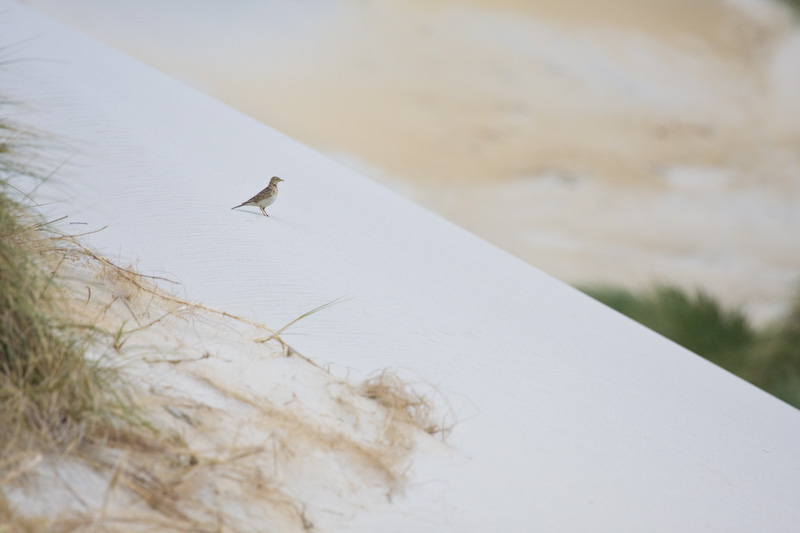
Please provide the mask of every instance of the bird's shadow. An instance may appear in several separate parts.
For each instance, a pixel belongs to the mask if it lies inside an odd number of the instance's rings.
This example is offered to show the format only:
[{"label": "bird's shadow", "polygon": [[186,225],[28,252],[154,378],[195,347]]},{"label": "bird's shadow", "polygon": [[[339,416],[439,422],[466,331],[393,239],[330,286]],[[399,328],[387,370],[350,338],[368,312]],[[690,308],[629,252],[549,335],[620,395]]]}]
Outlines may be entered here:
[{"label": "bird's shadow", "polygon": [[245,216],[249,216],[251,221],[255,221],[257,219],[264,219],[267,221],[272,220],[277,222],[281,222],[282,224],[295,225],[290,219],[286,219],[282,217],[274,215],[270,215],[266,217],[258,210],[254,211],[247,211],[239,209],[240,210],[236,210],[237,214]]},{"label": "bird's shadow", "polygon": [[253,216],[255,217],[269,219],[276,218],[275,216],[271,215],[265,217],[259,210],[251,211],[250,210],[234,209],[236,214]]}]

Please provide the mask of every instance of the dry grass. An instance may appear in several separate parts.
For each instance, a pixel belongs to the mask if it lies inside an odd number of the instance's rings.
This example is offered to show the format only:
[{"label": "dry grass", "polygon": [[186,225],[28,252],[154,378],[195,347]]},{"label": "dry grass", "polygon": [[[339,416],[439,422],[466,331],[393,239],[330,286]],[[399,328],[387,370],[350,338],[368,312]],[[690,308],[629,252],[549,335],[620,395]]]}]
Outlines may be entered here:
[{"label": "dry grass", "polygon": [[[48,230],[47,224],[33,218],[7,194],[25,196],[14,183],[36,184],[48,179],[54,167],[42,154],[43,136],[4,121],[0,125],[0,406],[0,480],[6,479],[20,464],[5,461],[22,453],[66,453],[88,436],[127,427],[135,417],[122,387],[116,381],[117,373],[102,358],[90,361],[83,356],[93,341],[92,335],[67,329],[66,297],[56,280],[56,272],[64,258],[59,252],[61,238]],[[0,106],[9,106],[9,102],[0,98]]]},{"label": "dry grass", "polygon": [[[73,397],[43,402],[48,406],[72,407],[46,411],[24,396],[35,389],[30,385],[16,387],[16,402],[34,406],[16,409],[16,418],[2,420],[3,427],[16,427],[14,444],[6,447],[0,458],[0,493],[25,485],[69,457],[104,477],[103,501],[90,504],[86,511],[39,515],[19,512],[0,499],[0,531],[249,531],[253,524],[236,512],[240,506],[276,531],[310,531],[320,519],[312,496],[319,489],[352,512],[362,507],[359,498],[390,500],[402,491],[416,439],[425,434],[444,436],[448,430],[435,423],[429,402],[395,375],[385,371],[356,388],[338,379],[292,349],[275,332],[258,323],[188,302],[160,289],[153,280],[116,265],[73,240],[31,223],[14,235],[29,251],[43,274],[32,294],[53,296],[50,304],[36,308],[63,317],[55,321],[50,316],[38,331],[47,339],[45,365],[37,373],[51,373],[58,358],[69,357],[70,368],[50,393]],[[239,340],[241,353],[259,353],[270,361],[296,361],[299,369],[321,381],[321,408],[299,402],[288,404],[272,398],[269,391],[246,391],[216,377],[224,361],[211,352],[198,353],[174,332],[189,322],[200,337],[226,331]],[[141,389],[136,372],[155,366],[187,377],[225,401],[225,407],[213,407],[170,389]],[[53,346],[65,338],[72,352],[54,351]],[[77,385],[64,380],[77,376]],[[308,394],[298,389],[295,398]]]},{"label": "dry grass", "polygon": [[[186,301],[159,288],[170,280],[149,277],[119,266],[31,216],[7,196],[13,178],[47,179],[29,164],[36,157],[19,157],[34,145],[31,136],[0,124],[0,241],[0,532],[191,531],[309,531],[330,514],[345,516],[364,508],[366,501],[389,500],[402,489],[416,439],[445,435],[449,430],[433,422],[431,404],[394,374],[383,373],[356,388],[334,377],[285,343],[279,335],[295,322],[336,302],[312,310],[277,331],[249,320]],[[238,366],[227,364],[247,356],[269,374],[271,361],[280,366],[290,362],[299,379],[284,383],[278,380],[246,389],[218,377]],[[230,359],[195,347],[225,336]],[[148,380],[154,375],[178,380],[159,387]],[[286,401],[287,388],[297,387]],[[59,507],[46,502],[68,501]]]},{"label": "dry grass", "polygon": [[34,450],[50,453],[64,453],[88,435],[125,426],[133,417],[133,412],[117,382],[114,369],[101,360],[89,361],[84,356],[87,347],[93,340],[91,336],[76,334],[67,328],[63,295],[55,281],[53,271],[58,269],[51,238],[42,235],[42,227],[25,218],[19,208],[4,196],[0,196],[0,398],[3,408],[0,412],[0,452],[4,458],[22,450]]},{"label": "dry grass", "polygon": [[413,388],[408,382],[403,380],[395,373],[385,370],[375,376],[364,381],[358,388],[359,393],[365,397],[376,402],[385,409],[391,419],[402,425],[405,425],[421,429],[430,435],[439,437],[443,440],[447,438],[453,429],[453,424],[443,420],[437,420],[434,415],[433,403],[428,397]]}]

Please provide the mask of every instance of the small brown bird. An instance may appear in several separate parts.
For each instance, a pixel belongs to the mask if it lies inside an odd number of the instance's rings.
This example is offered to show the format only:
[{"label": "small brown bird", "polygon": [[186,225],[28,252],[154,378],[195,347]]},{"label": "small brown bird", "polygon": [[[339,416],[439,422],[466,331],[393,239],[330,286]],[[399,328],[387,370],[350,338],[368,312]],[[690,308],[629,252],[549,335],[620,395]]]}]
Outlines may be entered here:
[{"label": "small brown bird", "polygon": [[272,177],[268,186],[260,192],[245,202],[231,209],[234,209],[245,206],[254,206],[259,207],[264,216],[268,216],[264,208],[272,204],[276,200],[278,193],[278,183],[284,181],[284,180],[276,176],[277,177]]}]

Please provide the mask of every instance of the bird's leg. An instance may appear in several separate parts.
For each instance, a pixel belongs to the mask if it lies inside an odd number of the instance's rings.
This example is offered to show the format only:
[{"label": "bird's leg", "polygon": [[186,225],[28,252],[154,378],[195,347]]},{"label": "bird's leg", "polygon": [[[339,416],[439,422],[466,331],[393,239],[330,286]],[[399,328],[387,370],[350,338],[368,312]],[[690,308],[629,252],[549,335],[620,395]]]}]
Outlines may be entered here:
[{"label": "bird's leg", "polygon": [[261,212],[265,215],[263,216],[268,216],[264,208],[265,207],[260,207]]}]

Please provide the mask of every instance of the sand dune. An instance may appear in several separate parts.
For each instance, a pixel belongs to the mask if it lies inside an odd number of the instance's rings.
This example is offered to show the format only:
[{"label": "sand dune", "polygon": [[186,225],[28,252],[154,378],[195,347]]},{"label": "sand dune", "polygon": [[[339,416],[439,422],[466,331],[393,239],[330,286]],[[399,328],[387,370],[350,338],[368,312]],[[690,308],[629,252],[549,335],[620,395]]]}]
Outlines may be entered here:
[{"label": "sand dune", "polygon": [[[21,7],[6,3],[11,24],[6,36],[40,61],[8,62],[6,98],[22,102],[13,118],[74,150],[35,192],[37,206],[54,227],[81,234],[81,242],[121,264],[134,264],[140,272],[179,282],[180,297],[133,291],[124,282],[104,291],[94,281],[102,271],[71,272],[81,307],[91,298],[107,312],[111,331],[122,321],[109,355],[116,363],[124,353],[146,389],[163,397],[161,416],[180,427],[188,446],[199,445],[202,455],[178,454],[176,492],[186,490],[188,501],[122,491],[97,476],[69,486],[75,506],[88,507],[73,495],[94,494],[98,520],[110,509],[167,510],[173,516],[199,517],[209,530],[257,531],[269,526],[322,531],[420,531],[465,532],[546,530],[795,531],[799,516],[798,411],[518,259],[251,118],[85,36]],[[618,254],[616,269],[637,257],[610,245],[617,236],[677,212],[690,230],[712,220],[685,209],[683,195],[652,197],[659,207],[631,220],[622,207],[643,202],[636,190],[612,196],[604,182],[557,169],[537,176],[473,183],[487,189],[473,212],[502,199],[511,217],[532,212],[531,242],[579,254]],[[370,389],[357,391],[346,385],[386,367],[434,387],[433,413],[450,413],[446,446],[389,411]],[[731,178],[722,171],[677,166],[663,171],[668,186],[710,199]],[[252,208],[229,209],[276,174],[286,178],[268,219]],[[262,327],[230,317],[253,319],[276,329],[321,304],[345,297],[281,334],[288,345],[261,345]],[[691,230],[660,243],[628,241],[633,249],[691,258]],[[43,514],[38,491],[22,488],[0,511],[29,505]],[[780,198],[772,218],[758,218],[766,233],[787,223]],[[596,235],[591,241],[566,240],[573,224]],[[268,498],[273,487],[290,497],[285,513],[275,513],[286,498]],[[581,216],[560,219],[567,210],[543,198],[558,198]],[[748,210],[749,194],[737,205],[720,204],[736,213]],[[603,216],[593,221],[590,207],[603,205]],[[244,455],[223,453],[226,447],[242,445]],[[296,353],[325,364],[324,373]],[[145,330],[139,342],[122,334]],[[217,504],[193,509],[196,500]],[[27,460],[15,473],[31,470]]]},{"label": "sand dune", "polygon": [[[307,144],[324,151],[567,282],[613,282],[634,286],[663,281],[706,288],[731,305],[744,305],[758,321],[779,314],[800,273],[800,207],[800,101],[800,37],[786,8],[766,0],[599,0],[351,2],[206,5],[186,20],[187,4],[169,1],[156,10],[130,2],[107,5],[86,0],[66,7],[47,0],[30,2],[197,86]],[[171,31],[179,23],[181,36]]]}]

